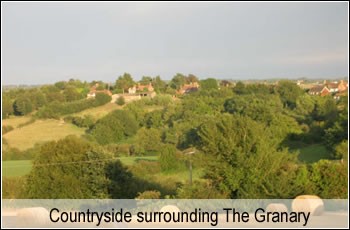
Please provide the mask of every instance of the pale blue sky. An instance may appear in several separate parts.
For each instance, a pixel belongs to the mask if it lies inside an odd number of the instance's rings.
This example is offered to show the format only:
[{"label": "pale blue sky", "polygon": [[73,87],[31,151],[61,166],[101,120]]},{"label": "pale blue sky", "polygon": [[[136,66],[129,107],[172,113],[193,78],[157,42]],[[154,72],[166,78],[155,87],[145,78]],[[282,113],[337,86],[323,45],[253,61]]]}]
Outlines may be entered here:
[{"label": "pale blue sky", "polygon": [[201,78],[213,77],[222,79],[267,78],[283,77],[288,78],[311,77],[343,77],[348,75],[348,2],[282,3],[205,2],[197,3],[147,3],[87,2],[83,3],[51,2],[18,3],[2,2],[2,84],[33,84],[48,83],[75,78],[88,81],[94,80],[113,81],[124,72],[130,72],[136,81],[144,75],[154,76],[159,75],[164,79],[170,79],[178,72],[186,74],[192,73]]}]

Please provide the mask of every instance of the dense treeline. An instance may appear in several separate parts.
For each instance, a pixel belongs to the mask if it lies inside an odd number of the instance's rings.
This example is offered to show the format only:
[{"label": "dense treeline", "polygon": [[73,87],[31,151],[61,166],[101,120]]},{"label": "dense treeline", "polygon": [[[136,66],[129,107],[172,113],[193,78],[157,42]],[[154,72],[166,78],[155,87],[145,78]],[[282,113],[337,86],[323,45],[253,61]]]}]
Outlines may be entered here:
[{"label": "dense treeline", "polygon": [[39,109],[36,115],[39,118],[59,118],[60,116],[74,113],[82,111],[86,109],[100,106],[105,104],[111,101],[111,97],[109,95],[102,93],[96,93],[96,94],[95,98],[87,99],[83,99],[75,101],[59,103],[60,102],[55,101]]},{"label": "dense treeline", "polygon": [[[292,198],[301,194],[315,194],[325,198],[347,198],[348,97],[337,100],[331,97],[310,96],[291,81],[281,81],[275,85],[237,83],[234,87],[227,83],[221,83],[211,78],[199,81],[195,75],[177,74],[167,85],[159,78],[145,77],[141,79],[142,84],[153,83],[157,92],[163,92],[153,99],[147,98],[124,105],[122,109],[116,110],[97,120],[89,116],[68,116],[64,119],[87,130],[83,138],[68,137],[63,140],[45,144],[36,150],[34,165],[58,164],[52,169],[45,167],[34,167],[26,183],[22,196],[33,198],[131,198],[139,197],[212,198]],[[111,99],[104,95],[93,100],[77,100],[48,103],[40,106],[36,116],[41,117],[54,117],[77,112],[92,106],[108,103]],[[159,173],[168,174],[186,172],[189,160],[193,163],[193,167],[202,170],[201,178],[192,184],[175,182],[159,177]],[[313,145],[326,146],[331,155],[326,159],[311,163],[300,161],[300,147]],[[142,161],[127,168],[115,160],[117,156],[135,156],[158,155],[158,162]],[[102,90],[109,86],[114,92],[122,92],[135,83],[130,74],[124,74],[117,79],[114,86],[99,84]],[[174,98],[169,93],[179,89],[184,84],[188,84],[200,81],[201,88],[197,91]],[[196,154],[186,156],[189,149]],[[63,162],[82,162],[70,165]],[[62,89],[61,83],[54,86]]]}]

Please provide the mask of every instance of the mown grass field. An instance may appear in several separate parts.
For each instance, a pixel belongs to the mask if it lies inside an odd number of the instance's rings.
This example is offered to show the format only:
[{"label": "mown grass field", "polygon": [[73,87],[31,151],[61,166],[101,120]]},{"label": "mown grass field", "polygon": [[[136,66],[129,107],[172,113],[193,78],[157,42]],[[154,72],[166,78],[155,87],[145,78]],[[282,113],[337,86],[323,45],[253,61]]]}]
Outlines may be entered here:
[{"label": "mown grass field", "polygon": [[32,164],[30,160],[12,160],[10,161],[2,161],[2,173],[3,177],[12,177],[21,176],[25,175],[29,173],[32,167]]},{"label": "mown grass field", "polygon": [[317,161],[321,159],[330,159],[331,155],[331,154],[326,148],[326,147],[320,144],[313,144],[315,145],[311,145],[303,147],[299,149],[300,153],[298,157],[300,161],[307,163],[312,163]]},{"label": "mown grass field", "polygon": [[[10,177],[21,176],[26,175],[30,171],[32,167],[32,163],[31,160],[12,160],[10,161],[2,161],[2,172],[4,177]],[[147,156],[143,157],[121,157],[119,158],[124,165],[129,166],[134,164],[141,160],[152,161],[158,161],[158,156]]]},{"label": "mown grass field", "polygon": [[47,120],[38,120],[33,123],[20,128],[17,128],[3,135],[10,147],[14,147],[20,150],[24,150],[33,147],[37,143],[61,139],[69,135],[75,135],[79,136],[84,134],[84,129],[80,128],[68,123],[63,123],[58,120],[49,119]]},{"label": "mown grass field", "polygon": [[29,116],[13,116],[13,117],[6,119],[2,120],[3,125],[9,126],[7,125],[14,127],[12,128],[17,128],[18,126],[27,122],[31,120],[31,117]]},{"label": "mown grass field", "polygon": [[72,114],[69,115],[74,116],[78,116],[82,117],[85,115],[90,115],[96,119],[98,119],[117,109],[121,109],[123,107],[113,103],[107,103],[107,104],[97,107],[84,110],[78,113]]}]

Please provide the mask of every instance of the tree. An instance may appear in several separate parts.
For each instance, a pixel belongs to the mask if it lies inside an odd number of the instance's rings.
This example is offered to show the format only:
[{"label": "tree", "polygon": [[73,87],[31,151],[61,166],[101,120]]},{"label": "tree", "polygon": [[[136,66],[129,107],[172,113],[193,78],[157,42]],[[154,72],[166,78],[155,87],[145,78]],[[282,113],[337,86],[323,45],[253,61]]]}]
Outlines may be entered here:
[{"label": "tree", "polygon": [[348,159],[348,140],[345,140],[343,141],[336,146],[335,149],[333,156],[335,159],[339,159],[347,161]]},{"label": "tree", "polygon": [[135,137],[136,141],[135,142],[136,148],[136,152],[141,154],[143,155],[147,153],[156,153],[160,150],[161,138],[161,134],[159,130],[154,128],[146,129],[148,128],[143,127],[142,128],[138,130]]},{"label": "tree", "polygon": [[240,81],[238,82],[237,83],[233,89],[233,91],[237,94],[241,95],[242,94],[246,94],[247,92],[247,91],[243,82]]},{"label": "tree", "polygon": [[97,122],[94,127],[89,131],[95,139],[96,139],[98,143],[103,145],[111,143],[115,143],[128,137],[135,135],[138,129],[138,125],[134,116],[127,112],[123,110],[115,110],[99,120]]},{"label": "tree", "polygon": [[29,98],[28,98],[24,95],[22,95],[17,98],[14,104],[14,111],[16,115],[22,115],[22,116],[27,114],[33,111],[33,108],[32,103]]},{"label": "tree", "polygon": [[258,123],[247,117],[237,115],[221,114],[200,126],[198,130],[199,141],[196,148],[203,152],[207,158],[207,162],[205,178],[209,179],[213,184],[213,186],[228,198],[288,198],[293,191],[293,187],[289,185],[290,190],[284,191],[285,187],[280,186],[277,182],[276,175],[281,174],[285,165],[296,161],[296,157],[283,150],[277,150],[275,145],[266,134],[264,125]]},{"label": "tree", "polygon": [[162,171],[167,172],[176,170],[178,167],[178,160],[176,156],[176,148],[172,145],[167,145],[169,144],[162,146],[159,160],[161,168]]},{"label": "tree", "polygon": [[186,82],[186,77],[182,74],[181,73],[177,73],[172,79],[170,82],[170,87],[177,90],[181,88],[181,86],[185,84]]},{"label": "tree", "polygon": [[125,92],[129,89],[128,88],[132,87],[135,83],[132,78],[132,76],[128,73],[124,73],[123,76],[119,76],[115,84],[115,88],[122,90]]},{"label": "tree", "polygon": [[141,80],[138,82],[143,85],[149,85],[147,84],[152,83],[152,77],[147,76],[143,76]]},{"label": "tree", "polygon": [[193,74],[189,74],[187,78],[186,76],[186,83],[188,84],[196,82],[198,82],[198,78],[194,75]]},{"label": "tree", "polygon": [[13,114],[14,110],[13,109],[13,105],[10,98],[6,96],[3,96],[2,101],[2,117],[4,118],[8,118],[9,116],[9,115]]},{"label": "tree", "polygon": [[102,149],[94,146],[74,136],[69,136],[57,142],[53,141],[43,145],[38,156],[33,163],[33,168],[28,177],[27,182],[27,194],[28,198],[53,199],[78,199],[109,198],[108,189],[109,181],[106,176],[106,163],[110,160],[110,156],[104,153]]},{"label": "tree", "polygon": [[77,91],[74,87],[70,86],[69,86],[64,89],[63,94],[65,96],[65,100],[68,102],[69,102],[77,100],[82,99],[82,95],[78,92]]},{"label": "tree", "polygon": [[277,92],[280,96],[282,101],[285,105],[286,106],[292,109],[296,107],[296,102],[298,97],[304,93],[302,89],[297,85],[293,82],[288,80],[281,80],[282,81],[279,81],[277,87],[276,85],[276,90]]},{"label": "tree", "polygon": [[161,76],[158,76],[154,79],[153,79],[152,83],[154,88],[157,93],[164,93],[166,89],[166,83],[159,77]]},{"label": "tree", "polygon": [[117,98],[116,103],[117,104],[121,106],[125,104],[125,98],[122,96],[121,96]]},{"label": "tree", "polygon": [[327,160],[321,160],[311,165],[311,172],[309,178],[312,184],[312,190],[313,194],[317,194],[324,199],[346,199],[348,195],[348,173],[347,164],[343,164]]},{"label": "tree", "polygon": [[218,88],[217,80],[212,78],[207,78],[209,79],[202,80],[201,79],[200,84],[202,90],[219,89]]}]

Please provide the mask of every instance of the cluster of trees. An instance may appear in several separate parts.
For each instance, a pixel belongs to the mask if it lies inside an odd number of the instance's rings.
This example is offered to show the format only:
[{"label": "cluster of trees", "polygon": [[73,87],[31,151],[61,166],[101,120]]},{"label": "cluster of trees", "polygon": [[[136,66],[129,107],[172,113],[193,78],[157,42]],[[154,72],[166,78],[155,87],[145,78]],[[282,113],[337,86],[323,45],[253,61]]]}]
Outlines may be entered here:
[{"label": "cluster of trees", "polygon": [[7,118],[11,115],[23,116],[28,114],[48,104],[55,102],[63,103],[64,102],[71,102],[85,98],[89,90],[89,84],[78,80],[71,79],[67,82],[64,81],[58,82],[53,85],[45,85],[37,88],[29,89],[14,89],[3,93],[3,103],[2,112],[3,118]]}]

